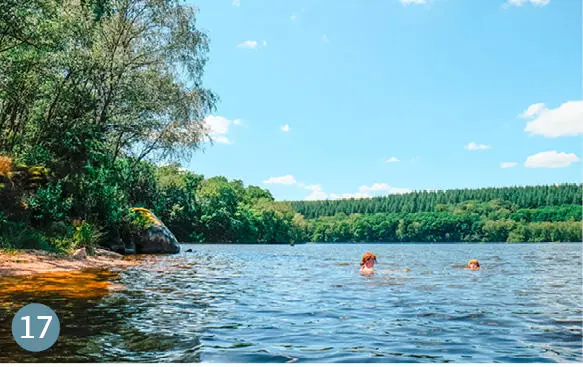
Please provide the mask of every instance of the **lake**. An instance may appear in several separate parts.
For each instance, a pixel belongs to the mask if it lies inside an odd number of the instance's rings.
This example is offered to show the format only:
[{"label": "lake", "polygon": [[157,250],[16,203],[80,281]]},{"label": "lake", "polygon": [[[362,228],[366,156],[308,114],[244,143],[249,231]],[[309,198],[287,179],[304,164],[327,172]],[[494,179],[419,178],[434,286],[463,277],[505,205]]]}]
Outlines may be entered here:
[{"label": "lake", "polygon": [[[70,274],[65,282],[54,277],[0,279],[0,362],[77,362],[100,361],[223,362],[582,362],[582,309],[583,303],[581,243],[519,244],[441,244],[309,244],[292,246],[274,245],[183,245],[181,254],[168,256],[143,256],[140,265],[117,273],[99,271]],[[41,302],[53,308],[61,319],[61,338],[48,352],[26,353],[13,342],[10,330],[11,319],[18,308],[29,302]],[[369,277],[359,275],[359,260],[366,250],[377,254],[377,274]],[[472,258],[478,258],[484,270],[473,272],[462,268]]]}]

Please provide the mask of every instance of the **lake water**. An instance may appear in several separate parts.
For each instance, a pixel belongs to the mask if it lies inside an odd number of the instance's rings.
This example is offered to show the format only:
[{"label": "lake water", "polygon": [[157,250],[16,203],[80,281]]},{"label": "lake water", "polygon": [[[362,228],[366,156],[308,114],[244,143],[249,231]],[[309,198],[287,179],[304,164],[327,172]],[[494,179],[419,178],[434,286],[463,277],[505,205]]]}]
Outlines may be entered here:
[{"label": "lake water", "polygon": [[[146,361],[175,362],[478,362],[582,362],[582,308],[583,304],[581,244],[311,244],[291,246],[267,245],[183,245],[183,253],[170,256],[144,256],[139,265],[116,274],[105,272],[74,273],[64,282],[49,276],[33,278],[0,278],[0,362]],[[17,309],[28,302],[40,302],[52,307],[61,318],[61,338],[48,352],[26,353],[13,342],[10,331],[11,319]],[[359,259],[366,250],[377,254],[377,274],[369,277],[359,275]],[[470,258],[478,258],[484,270],[473,272],[462,268]]]}]

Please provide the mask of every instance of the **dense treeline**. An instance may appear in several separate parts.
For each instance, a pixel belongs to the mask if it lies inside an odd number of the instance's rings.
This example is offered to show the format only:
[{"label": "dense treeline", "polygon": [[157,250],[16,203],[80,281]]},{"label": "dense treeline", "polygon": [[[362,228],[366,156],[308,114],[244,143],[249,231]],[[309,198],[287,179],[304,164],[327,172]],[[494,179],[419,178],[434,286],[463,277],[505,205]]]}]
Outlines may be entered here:
[{"label": "dense treeline", "polygon": [[140,193],[142,198],[147,197],[153,198],[150,202],[143,204],[157,212],[180,241],[187,242],[235,243],[287,243],[305,240],[306,223],[301,215],[294,212],[288,204],[275,202],[273,197],[268,191],[252,185],[245,187],[240,180],[229,181],[223,177],[213,177],[205,180],[203,176],[194,174],[174,164],[157,168],[158,184],[152,187],[149,194]]},{"label": "dense treeline", "polygon": [[350,214],[357,213],[369,214],[378,213],[403,213],[432,212],[437,210],[438,205],[457,204],[467,201],[474,201],[485,202],[498,199],[507,201],[515,205],[519,208],[535,208],[568,204],[580,204],[583,196],[583,185],[571,184],[558,185],[471,189],[461,189],[441,191],[423,191],[363,199],[328,200],[322,201],[294,201],[290,202],[293,209],[310,219],[326,216],[332,216],[338,213]]},{"label": "dense treeline", "polygon": [[308,221],[309,240],[316,242],[498,242],[580,242],[582,238],[581,213],[582,205],[567,205],[555,207],[545,207],[534,209],[517,209],[516,205],[504,200],[494,200],[487,202],[468,201],[455,205],[438,205],[436,211],[411,213],[344,214],[340,213],[330,217],[322,217]]}]

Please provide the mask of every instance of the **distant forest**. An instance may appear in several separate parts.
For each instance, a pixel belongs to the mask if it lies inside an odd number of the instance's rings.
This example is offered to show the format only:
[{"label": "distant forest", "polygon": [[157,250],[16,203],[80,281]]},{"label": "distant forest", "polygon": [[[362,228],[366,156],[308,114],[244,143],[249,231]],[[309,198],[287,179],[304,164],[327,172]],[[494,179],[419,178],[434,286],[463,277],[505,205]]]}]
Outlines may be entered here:
[{"label": "distant forest", "polygon": [[306,235],[310,241],[317,242],[523,242],[581,242],[583,186],[575,184],[560,185],[452,190],[431,192],[426,191],[364,199],[350,199],[331,201],[302,201],[288,202],[292,208],[306,218]]},{"label": "distant forest", "polygon": [[[357,213],[367,214],[382,213],[411,213],[440,211],[441,205],[458,204],[467,201],[475,201],[484,202],[494,200],[504,200],[514,205],[519,209],[528,209],[569,204],[581,205],[583,196],[583,185],[568,184],[518,187],[488,188],[474,189],[459,189],[440,191],[419,191],[406,194],[397,194],[379,197],[360,199],[328,200],[320,201],[293,201],[289,202],[294,210],[303,215],[307,219],[312,219],[324,216],[332,216],[338,213],[350,214]],[[578,218],[581,219],[580,209]]]}]

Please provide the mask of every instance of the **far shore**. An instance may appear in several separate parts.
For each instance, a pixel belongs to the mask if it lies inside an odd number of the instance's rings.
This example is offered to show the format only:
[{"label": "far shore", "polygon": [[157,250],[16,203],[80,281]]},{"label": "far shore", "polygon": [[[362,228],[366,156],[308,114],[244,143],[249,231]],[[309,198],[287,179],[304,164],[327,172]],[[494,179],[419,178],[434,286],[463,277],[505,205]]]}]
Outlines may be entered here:
[{"label": "far shore", "polygon": [[70,271],[92,269],[108,269],[123,268],[135,264],[135,259],[128,259],[119,254],[109,251],[98,249],[95,256],[80,257],[76,257],[72,255],[53,253],[41,250],[19,250],[12,252],[8,252],[0,250],[0,277],[13,276],[21,276],[55,272]]}]

